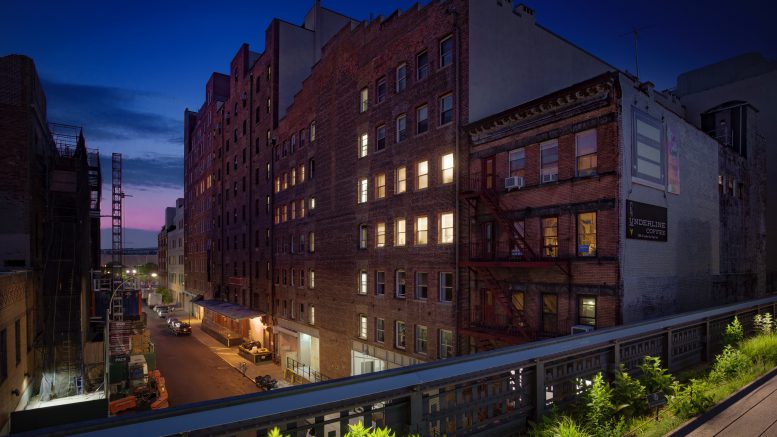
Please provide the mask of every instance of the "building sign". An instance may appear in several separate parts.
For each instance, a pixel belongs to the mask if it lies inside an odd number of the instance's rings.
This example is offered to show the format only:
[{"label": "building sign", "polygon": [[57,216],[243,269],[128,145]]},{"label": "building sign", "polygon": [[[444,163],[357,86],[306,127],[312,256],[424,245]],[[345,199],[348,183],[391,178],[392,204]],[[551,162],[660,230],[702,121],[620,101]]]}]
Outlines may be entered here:
[{"label": "building sign", "polygon": [[663,207],[627,200],[626,210],[627,238],[644,240],[659,241],[667,242],[667,209]]},{"label": "building sign", "polygon": [[241,277],[228,277],[226,281],[228,285],[243,286],[245,285],[245,278]]}]

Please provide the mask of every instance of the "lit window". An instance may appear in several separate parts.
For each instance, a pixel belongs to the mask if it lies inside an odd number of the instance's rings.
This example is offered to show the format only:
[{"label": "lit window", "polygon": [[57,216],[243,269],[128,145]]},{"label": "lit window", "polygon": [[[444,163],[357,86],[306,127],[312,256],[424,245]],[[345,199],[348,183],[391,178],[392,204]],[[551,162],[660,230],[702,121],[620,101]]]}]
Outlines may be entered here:
[{"label": "lit window", "polygon": [[406,167],[402,166],[396,169],[395,174],[395,194],[399,194],[406,191]]},{"label": "lit window", "polygon": [[309,243],[308,241],[309,247],[309,252],[314,254],[315,250],[315,233],[311,231],[308,235]]},{"label": "lit window", "polygon": [[416,118],[417,128],[416,133],[419,134],[428,131],[428,105],[424,105],[416,109]]},{"label": "lit window", "polygon": [[303,183],[305,179],[305,166],[304,164],[300,164],[299,166],[298,175],[299,179],[299,183]]},{"label": "lit window", "polygon": [[368,108],[368,104],[369,96],[368,87],[367,89],[366,87],[361,90],[360,95],[360,112],[365,112]]},{"label": "lit window", "polygon": [[316,123],[314,120],[310,125],[310,141],[313,142],[316,140]]},{"label": "lit window", "polygon": [[382,77],[377,81],[376,86],[376,99],[377,103],[381,103],[381,102],[385,101],[386,93],[386,77]]},{"label": "lit window", "polygon": [[282,189],[285,190],[288,188],[289,176],[287,172],[283,173],[282,185]]},{"label": "lit window", "polygon": [[358,203],[363,203],[367,202],[368,198],[368,178],[360,178],[358,184]]},{"label": "lit window", "polygon": [[428,188],[428,161],[422,161],[417,164],[417,182],[416,189],[420,190]]},{"label": "lit window", "polygon": [[416,325],[415,336],[415,352],[421,354],[426,354],[427,352],[428,334],[428,330],[426,326],[420,325]]},{"label": "lit window", "polygon": [[315,273],[313,269],[309,270],[309,287],[310,289],[314,289],[315,287]]},{"label": "lit window", "polygon": [[525,173],[525,148],[521,148],[509,152],[509,172],[510,176],[524,177]]},{"label": "lit window", "polygon": [[442,183],[452,183],[454,179],[454,161],[453,154],[447,154],[442,156],[441,160],[442,176]]},{"label": "lit window", "polygon": [[281,180],[279,176],[276,176],[275,181],[275,191],[276,193],[280,191],[281,184]]},{"label": "lit window", "polygon": [[360,322],[359,323],[359,338],[365,339],[367,338],[368,330],[367,323],[368,325],[368,319],[366,315],[360,314],[359,317]]},{"label": "lit window", "polygon": [[454,225],[453,212],[449,213],[444,213],[440,215],[440,226],[439,243],[443,244],[454,243]]},{"label": "lit window", "polygon": [[558,144],[557,140],[553,140],[541,144],[540,148],[541,150],[541,175],[543,183],[550,182],[558,180]]},{"label": "lit window", "polygon": [[577,256],[596,256],[596,233],[597,219],[596,212],[590,212],[588,213],[582,213],[577,215]]},{"label": "lit window", "polygon": [[577,176],[588,176],[596,174],[597,166],[597,137],[596,130],[590,130],[576,134],[576,162]]},{"label": "lit window", "polygon": [[367,271],[363,270],[361,270],[359,274],[359,278],[358,293],[364,295],[368,294],[367,293],[368,287],[368,275]]},{"label": "lit window", "polygon": [[440,42],[440,66],[441,68],[451,64],[453,60],[453,41],[452,36],[449,36]]},{"label": "lit window", "polygon": [[311,325],[315,325],[315,306],[311,305],[309,307],[309,324]]},{"label": "lit window", "polygon": [[407,125],[406,115],[402,115],[398,116],[396,120],[396,124],[395,141],[398,143],[405,140],[406,136],[406,123]]},{"label": "lit window", "polygon": [[448,330],[441,329],[439,332],[439,358],[447,358],[453,356],[453,335],[452,331]]},{"label": "lit window", "polygon": [[290,184],[292,187],[296,185],[296,178],[297,180],[296,173],[296,168],[292,168],[291,170],[290,177]]},{"label": "lit window", "polygon": [[376,322],[375,341],[379,343],[383,343],[385,340],[385,320],[381,318],[376,318]]},{"label": "lit window", "polygon": [[300,218],[304,218],[305,216],[305,201],[304,199],[300,199],[298,202],[299,208],[300,208],[299,215]]},{"label": "lit window", "polygon": [[380,173],[375,176],[375,198],[377,199],[385,197],[386,193],[386,178],[385,173]]},{"label": "lit window", "polygon": [[362,158],[368,155],[368,143],[369,142],[367,133],[364,133],[360,136],[359,141],[359,158]]},{"label": "lit window", "polygon": [[395,223],[395,239],[394,246],[406,246],[406,219],[397,219]]},{"label": "lit window", "polygon": [[386,145],[386,130],[385,125],[381,125],[376,128],[376,141],[375,150],[378,151],[385,149]]},{"label": "lit window", "polygon": [[424,272],[416,272],[415,279],[415,298],[425,300],[428,298],[428,273]]},{"label": "lit window", "polygon": [[453,101],[452,94],[448,94],[440,98],[439,101],[440,120],[439,124],[442,126],[453,121]]},{"label": "lit window", "polygon": [[584,325],[596,326],[596,296],[578,296],[578,323]]},{"label": "lit window", "polygon": [[404,270],[397,270],[395,276],[395,296],[403,299],[406,295],[406,274]]},{"label": "lit window", "polygon": [[417,69],[417,80],[422,80],[429,76],[429,70],[428,55],[426,51],[425,51],[417,55],[416,63]]},{"label": "lit window", "polygon": [[315,209],[316,205],[316,201],[315,196],[311,196],[309,199],[309,210],[312,211]]},{"label": "lit window", "polygon": [[366,249],[367,247],[367,239],[368,241],[367,232],[367,227],[364,223],[359,226],[359,249]]},{"label": "lit window", "polygon": [[543,256],[548,257],[558,257],[558,217],[546,217],[542,219],[542,226],[543,248]]},{"label": "lit window", "polygon": [[384,222],[380,222],[376,224],[376,247],[380,248],[385,247],[385,241],[386,233],[385,224]]},{"label": "lit window", "polygon": [[428,218],[425,216],[421,216],[416,218],[416,222],[415,245],[423,245],[427,244],[428,240]]},{"label": "lit window", "polygon": [[396,72],[396,92],[398,93],[406,88],[407,76],[407,65],[404,63],[397,67]]},{"label": "lit window", "polygon": [[449,272],[440,272],[439,279],[439,300],[442,302],[451,302],[453,299],[453,273]]}]

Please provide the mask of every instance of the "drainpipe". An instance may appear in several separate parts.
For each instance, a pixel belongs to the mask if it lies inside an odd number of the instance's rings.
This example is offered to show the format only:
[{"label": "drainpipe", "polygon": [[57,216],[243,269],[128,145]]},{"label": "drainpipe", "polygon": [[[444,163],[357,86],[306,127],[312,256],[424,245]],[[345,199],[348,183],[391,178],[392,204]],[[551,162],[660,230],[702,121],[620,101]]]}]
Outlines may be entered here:
[{"label": "drainpipe", "polygon": [[[456,171],[464,166],[460,157],[460,125],[461,121],[460,74],[461,57],[460,42],[459,13],[453,7],[447,11],[453,16],[454,45],[455,67],[454,73],[455,95],[455,103],[456,107],[454,124],[455,146],[454,160],[455,164],[455,223],[460,224],[460,200],[459,196],[461,171]],[[460,305],[458,304],[463,287],[460,286],[460,235],[463,227],[459,226],[455,233],[455,258],[454,281],[456,288],[457,295],[453,305],[455,313],[455,323],[454,332],[457,346],[456,355],[460,353],[459,346],[460,342],[459,331],[460,321],[462,317]]]}]

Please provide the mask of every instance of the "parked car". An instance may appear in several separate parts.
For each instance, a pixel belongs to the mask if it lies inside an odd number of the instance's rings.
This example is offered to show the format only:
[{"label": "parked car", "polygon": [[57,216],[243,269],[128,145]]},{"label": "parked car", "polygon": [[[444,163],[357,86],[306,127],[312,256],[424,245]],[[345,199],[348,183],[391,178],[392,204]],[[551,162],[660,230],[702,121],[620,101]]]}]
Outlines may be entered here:
[{"label": "parked car", "polygon": [[180,321],[175,317],[170,316],[172,317],[168,317],[166,322],[168,326],[170,326]]},{"label": "parked car", "polygon": [[160,318],[165,319],[169,316],[169,311],[167,307],[164,307],[157,311]]},{"label": "parked car", "polygon": [[180,335],[190,335],[192,331],[191,332],[191,327],[188,323],[177,321],[169,325],[169,328],[173,334],[177,336]]}]

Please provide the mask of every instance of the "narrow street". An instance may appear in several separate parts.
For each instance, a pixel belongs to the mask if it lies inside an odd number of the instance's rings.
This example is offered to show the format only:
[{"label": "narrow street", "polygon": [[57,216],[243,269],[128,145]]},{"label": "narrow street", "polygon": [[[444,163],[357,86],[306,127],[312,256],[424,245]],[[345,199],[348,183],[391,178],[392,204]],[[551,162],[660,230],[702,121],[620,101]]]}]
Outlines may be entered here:
[{"label": "narrow street", "polygon": [[177,406],[190,403],[239,395],[257,392],[256,386],[194,337],[190,335],[177,337],[168,330],[164,319],[159,318],[156,313],[144,306],[152,341],[155,345],[157,366],[166,381],[169,397],[170,406]]}]

